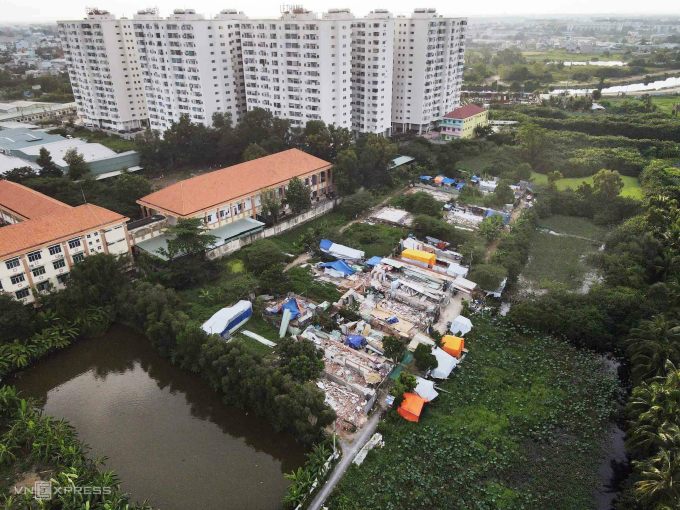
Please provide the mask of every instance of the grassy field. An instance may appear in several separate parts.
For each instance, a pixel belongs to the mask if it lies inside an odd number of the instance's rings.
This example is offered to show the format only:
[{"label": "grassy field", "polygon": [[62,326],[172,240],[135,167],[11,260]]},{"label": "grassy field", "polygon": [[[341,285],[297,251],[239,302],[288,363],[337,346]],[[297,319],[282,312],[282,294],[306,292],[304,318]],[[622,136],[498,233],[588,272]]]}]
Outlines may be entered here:
[{"label": "grassy field", "polygon": [[271,238],[284,252],[297,255],[304,251],[304,247],[298,244],[299,239],[307,230],[319,227],[324,230],[332,230],[337,229],[347,223],[347,218],[342,214],[334,210],[330,212],[312,220],[304,224]]},{"label": "grassy field", "polygon": [[[652,103],[656,106],[659,111],[671,116],[674,105],[680,104],[680,95],[652,95]],[[627,100],[636,99],[640,96],[630,95],[629,96],[617,97],[604,96],[601,102],[605,103],[609,103],[613,106],[622,103]]]},{"label": "grassy field", "polygon": [[98,131],[90,131],[92,130],[82,129],[74,129],[74,137],[82,138],[93,143],[99,143],[118,153],[137,149],[134,141],[121,138],[120,136],[111,135]]},{"label": "grassy field", "polygon": [[607,56],[600,54],[575,53],[562,50],[549,50],[545,51],[528,51],[522,52],[523,56],[529,61],[536,61],[540,62],[549,61],[587,61],[596,60],[605,61],[624,60],[622,54],[611,54]]},{"label": "grassy field", "polygon": [[[621,176],[624,184],[621,194],[622,196],[637,199],[642,199],[643,195],[639,180],[635,177],[629,176]],[[561,190],[570,189],[575,189],[582,183],[587,183],[592,185],[593,181],[592,175],[588,177],[562,178],[556,181],[557,188]],[[531,180],[535,183],[544,185],[548,183],[547,175],[535,172],[532,172]]]},{"label": "grassy field", "polygon": [[354,248],[365,251],[367,258],[374,256],[388,256],[399,242],[406,234],[405,230],[401,228],[386,225],[378,224],[371,225],[363,223],[355,223],[343,232],[339,242],[345,243]]},{"label": "grassy field", "polygon": [[532,240],[529,260],[521,275],[521,281],[531,286],[532,289],[543,289],[553,287],[557,284],[571,290],[577,290],[583,284],[584,278],[591,268],[585,259],[586,255],[596,251],[607,232],[605,228],[595,225],[590,219],[557,215],[539,221],[539,228],[543,228],[566,235],[559,236],[543,232],[537,232]]},{"label": "grassy field", "polygon": [[584,237],[602,242],[609,229],[595,224],[587,218],[583,218],[561,215],[553,215],[553,216],[539,220],[539,227],[548,229],[557,232],[570,235]]},{"label": "grassy field", "polygon": [[598,485],[597,469],[600,461],[602,436],[615,404],[616,379],[605,372],[596,357],[558,340],[523,336],[504,326],[476,315],[472,317],[474,328],[466,338],[466,346],[470,351],[465,361],[441,387],[445,391],[434,401],[426,405],[419,423],[410,423],[395,415],[380,426],[386,446],[371,451],[361,466],[352,465],[328,502],[332,510],[420,508],[475,509],[578,509],[593,508],[592,490]]},{"label": "grassy field", "polygon": [[583,259],[584,254],[594,251],[598,246],[588,241],[571,237],[560,237],[537,231],[532,241],[529,261],[522,272],[522,279],[530,282],[532,288],[538,288],[543,289],[552,287],[556,284],[562,285],[569,289],[574,290],[581,286],[589,267]]}]

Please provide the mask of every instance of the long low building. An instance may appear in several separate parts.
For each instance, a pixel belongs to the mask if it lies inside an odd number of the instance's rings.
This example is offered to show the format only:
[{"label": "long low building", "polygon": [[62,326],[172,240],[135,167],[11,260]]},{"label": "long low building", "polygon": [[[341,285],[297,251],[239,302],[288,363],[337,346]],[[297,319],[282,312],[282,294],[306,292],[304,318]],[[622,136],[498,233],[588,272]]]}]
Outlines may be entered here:
[{"label": "long low building", "polygon": [[0,129],[0,173],[9,170],[13,160],[16,168],[29,166],[35,169],[41,148],[48,150],[56,166],[64,172],[68,173],[68,165],[63,158],[70,149],[74,149],[83,156],[91,175],[97,179],[117,175],[124,171],[132,172],[141,170],[139,154],[135,151],[127,151],[118,153],[100,143],[91,143],[78,138],[68,138],[41,130],[21,128]]},{"label": "long low building", "polygon": [[[217,238],[215,249],[234,240],[257,234],[263,230],[265,224],[257,219],[262,213],[262,192],[272,190],[280,200],[284,200],[287,186],[291,179],[297,177],[310,187],[312,201],[316,201],[330,196],[333,190],[332,164],[295,148],[281,152],[214,171],[181,181],[141,198],[137,202],[142,208],[144,217],[164,217],[168,224],[175,224],[178,219],[200,218]],[[167,246],[167,237],[161,231],[159,235],[134,243],[138,248],[159,257],[159,251]]]},{"label": "long low building", "polygon": [[103,253],[125,256],[131,252],[126,225],[128,218],[112,211],[89,203],[72,207],[12,181],[0,180],[0,292],[4,292],[25,303],[35,302],[35,293],[42,293],[63,288],[66,279],[73,266],[89,255]]}]

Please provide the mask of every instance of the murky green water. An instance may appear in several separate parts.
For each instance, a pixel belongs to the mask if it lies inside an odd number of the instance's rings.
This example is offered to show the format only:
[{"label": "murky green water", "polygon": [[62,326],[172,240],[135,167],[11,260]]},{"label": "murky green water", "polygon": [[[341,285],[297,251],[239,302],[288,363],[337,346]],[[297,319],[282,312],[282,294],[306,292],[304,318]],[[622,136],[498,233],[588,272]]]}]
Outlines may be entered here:
[{"label": "murky green water", "polygon": [[108,456],[106,466],[116,471],[122,480],[123,488],[139,501],[147,498],[153,506],[165,510],[183,509],[277,509],[288,483],[282,476],[302,464],[304,452],[289,436],[275,433],[264,421],[237,409],[225,406],[215,392],[197,376],[183,372],[158,355],[147,340],[126,328],[116,325],[103,337],[79,342],[28,369],[12,381],[24,394],[41,399],[47,414],[68,420],[77,430],[81,439],[90,446],[93,457]]}]

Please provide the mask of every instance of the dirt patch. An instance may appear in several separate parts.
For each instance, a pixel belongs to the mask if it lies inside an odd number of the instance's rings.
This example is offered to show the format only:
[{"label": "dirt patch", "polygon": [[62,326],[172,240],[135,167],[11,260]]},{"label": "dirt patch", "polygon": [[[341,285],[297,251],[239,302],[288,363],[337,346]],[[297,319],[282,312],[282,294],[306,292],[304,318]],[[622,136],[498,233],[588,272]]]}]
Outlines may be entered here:
[{"label": "dirt patch", "polygon": [[19,474],[10,492],[15,494],[25,489],[33,490],[35,482],[49,479],[52,471],[38,471],[33,470],[25,472]]}]

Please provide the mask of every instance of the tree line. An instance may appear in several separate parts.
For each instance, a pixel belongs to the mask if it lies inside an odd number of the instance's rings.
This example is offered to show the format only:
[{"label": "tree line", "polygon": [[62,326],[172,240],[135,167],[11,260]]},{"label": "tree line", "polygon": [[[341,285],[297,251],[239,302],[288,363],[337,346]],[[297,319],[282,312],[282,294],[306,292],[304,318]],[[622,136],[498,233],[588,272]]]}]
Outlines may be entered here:
[{"label": "tree line", "polygon": [[356,140],[348,129],[326,124],[322,121],[308,121],[304,128],[293,127],[289,120],[274,117],[271,113],[263,109],[256,108],[244,114],[235,126],[228,115],[215,113],[211,127],[193,123],[184,115],[162,134],[148,130],[137,138],[142,167],[160,172],[181,169],[209,169],[220,168],[293,148],[298,148],[308,153],[335,164],[335,181],[341,194],[350,194],[362,185],[371,188],[390,185],[389,164],[396,154],[396,148],[388,139],[373,134],[361,135]]}]

